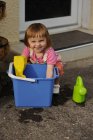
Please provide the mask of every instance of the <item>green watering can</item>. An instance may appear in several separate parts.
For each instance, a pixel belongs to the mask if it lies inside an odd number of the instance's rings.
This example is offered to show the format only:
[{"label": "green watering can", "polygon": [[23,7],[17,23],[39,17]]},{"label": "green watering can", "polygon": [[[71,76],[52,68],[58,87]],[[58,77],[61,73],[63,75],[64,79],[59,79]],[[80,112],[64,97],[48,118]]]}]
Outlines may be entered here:
[{"label": "green watering can", "polygon": [[81,103],[85,102],[87,90],[84,86],[83,84],[83,80],[82,80],[81,76],[78,76],[76,80],[76,83],[74,87],[72,100],[77,103]]}]

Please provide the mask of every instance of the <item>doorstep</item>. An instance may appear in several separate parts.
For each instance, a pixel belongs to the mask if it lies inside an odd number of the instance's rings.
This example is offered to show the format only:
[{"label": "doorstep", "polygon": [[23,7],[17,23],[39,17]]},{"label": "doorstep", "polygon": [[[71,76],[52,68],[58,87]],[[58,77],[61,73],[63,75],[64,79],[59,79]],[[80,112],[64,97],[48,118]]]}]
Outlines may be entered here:
[{"label": "doorstep", "polygon": [[[72,61],[81,59],[91,57],[93,56],[93,42],[88,43],[84,44],[79,45],[81,44],[72,47],[62,48],[64,49],[56,50],[60,55],[61,55],[64,62]],[[23,42],[19,41],[21,42],[11,43],[10,44],[10,49],[20,55],[24,47],[24,46]],[[92,30],[88,31],[90,30],[85,30],[80,28],[80,29],[77,30],[82,31],[86,33],[93,34]]]}]

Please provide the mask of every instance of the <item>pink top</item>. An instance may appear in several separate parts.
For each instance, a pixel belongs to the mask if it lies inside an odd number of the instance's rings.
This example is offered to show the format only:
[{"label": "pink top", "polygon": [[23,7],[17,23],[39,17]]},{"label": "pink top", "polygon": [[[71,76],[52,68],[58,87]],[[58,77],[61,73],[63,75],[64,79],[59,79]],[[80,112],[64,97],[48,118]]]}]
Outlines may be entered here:
[{"label": "pink top", "polygon": [[56,53],[52,47],[51,47],[47,50],[46,51],[43,56],[44,57],[41,57],[37,58],[35,52],[32,50],[29,49],[31,48],[25,47],[22,53],[22,55],[26,56],[28,59],[29,60],[33,63],[41,63],[39,64],[45,63],[55,65],[56,63],[61,61],[61,57]]}]

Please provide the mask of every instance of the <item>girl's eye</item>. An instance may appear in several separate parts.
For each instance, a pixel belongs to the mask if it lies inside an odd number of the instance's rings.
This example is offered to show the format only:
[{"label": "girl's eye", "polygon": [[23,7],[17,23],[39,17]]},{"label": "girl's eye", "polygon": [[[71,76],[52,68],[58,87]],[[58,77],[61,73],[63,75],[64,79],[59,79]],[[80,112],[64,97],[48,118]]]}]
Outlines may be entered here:
[{"label": "girl's eye", "polygon": [[33,43],[35,43],[35,41],[30,41]]},{"label": "girl's eye", "polygon": [[38,42],[43,42],[45,40],[41,40]]}]

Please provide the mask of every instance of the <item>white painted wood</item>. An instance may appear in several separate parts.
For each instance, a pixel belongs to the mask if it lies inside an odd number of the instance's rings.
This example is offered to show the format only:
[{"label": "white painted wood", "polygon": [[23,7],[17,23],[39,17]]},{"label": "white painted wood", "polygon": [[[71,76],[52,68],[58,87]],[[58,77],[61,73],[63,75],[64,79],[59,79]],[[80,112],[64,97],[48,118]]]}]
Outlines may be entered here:
[{"label": "white painted wood", "polygon": [[82,3],[82,20],[81,24],[82,22],[82,27],[87,28],[88,28],[90,19],[91,5],[91,0],[83,0]]}]

